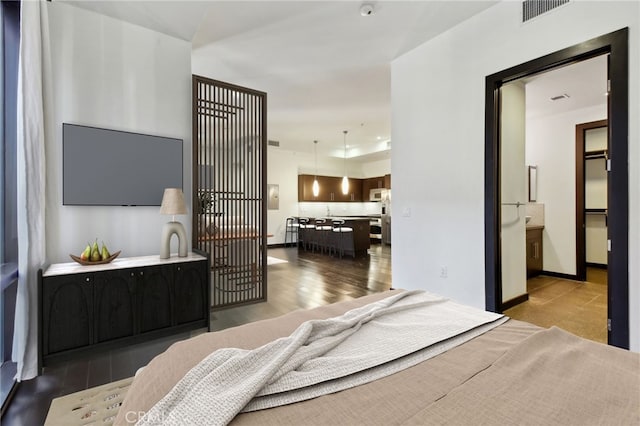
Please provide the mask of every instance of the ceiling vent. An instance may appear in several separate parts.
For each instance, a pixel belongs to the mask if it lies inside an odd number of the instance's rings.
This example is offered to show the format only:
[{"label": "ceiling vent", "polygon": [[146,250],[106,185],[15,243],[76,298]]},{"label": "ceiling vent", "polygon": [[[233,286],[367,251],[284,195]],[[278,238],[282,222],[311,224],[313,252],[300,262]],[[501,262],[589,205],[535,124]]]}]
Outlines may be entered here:
[{"label": "ceiling vent", "polygon": [[566,94],[557,95],[550,98],[552,101],[556,101],[558,100],[570,98],[570,96],[569,95],[565,93]]},{"label": "ceiling vent", "polygon": [[563,5],[570,2],[567,0],[524,0],[522,6],[522,23],[526,22],[553,9]]},{"label": "ceiling vent", "polygon": [[268,146],[278,147],[280,146],[280,142],[275,140],[268,140]]}]

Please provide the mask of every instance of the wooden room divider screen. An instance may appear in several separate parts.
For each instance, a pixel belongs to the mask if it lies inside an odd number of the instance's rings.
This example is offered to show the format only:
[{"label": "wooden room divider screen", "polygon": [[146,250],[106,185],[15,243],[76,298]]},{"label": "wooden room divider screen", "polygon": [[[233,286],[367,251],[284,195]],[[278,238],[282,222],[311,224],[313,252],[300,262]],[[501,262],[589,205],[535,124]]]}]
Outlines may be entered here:
[{"label": "wooden room divider screen", "polygon": [[192,104],[193,126],[193,246],[210,254],[212,269],[212,307],[219,308],[267,300],[266,260],[267,238],[266,229],[266,93],[194,75]]}]

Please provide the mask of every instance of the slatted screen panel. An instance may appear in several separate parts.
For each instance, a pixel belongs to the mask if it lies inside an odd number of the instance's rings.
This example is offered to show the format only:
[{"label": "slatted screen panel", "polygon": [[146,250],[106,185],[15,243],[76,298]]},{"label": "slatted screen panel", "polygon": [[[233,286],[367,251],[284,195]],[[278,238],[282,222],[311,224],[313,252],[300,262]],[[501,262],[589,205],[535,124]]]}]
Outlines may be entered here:
[{"label": "slatted screen panel", "polygon": [[266,141],[266,93],[253,90],[193,75],[193,215],[193,246],[210,254],[212,267],[212,305],[215,309],[266,300]]}]

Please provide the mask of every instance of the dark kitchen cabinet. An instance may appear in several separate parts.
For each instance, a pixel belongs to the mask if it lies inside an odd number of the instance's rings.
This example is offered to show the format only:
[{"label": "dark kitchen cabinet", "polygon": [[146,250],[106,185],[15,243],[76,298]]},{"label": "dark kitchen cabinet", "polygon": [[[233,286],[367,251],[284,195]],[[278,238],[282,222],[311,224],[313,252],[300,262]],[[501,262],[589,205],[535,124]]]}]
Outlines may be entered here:
[{"label": "dark kitchen cabinet", "polygon": [[201,253],[191,253],[185,258],[173,258],[162,260],[157,256],[122,259],[107,265],[83,266],[71,263],[52,265],[44,271],[39,270],[39,291],[40,319],[39,355],[40,366],[53,359],[70,357],[74,354],[110,347],[121,346],[152,338],[209,326],[210,316],[210,297],[209,258]]},{"label": "dark kitchen cabinet", "polygon": [[298,201],[305,201],[330,202],[358,202],[363,201],[362,192],[362,179],[349,178],[349,190],[347,194],[342,194],[342,177],[326,176],[317,176],[320,190],[317,197],[313,195],[312,187],[315,175],[298,175]]}]

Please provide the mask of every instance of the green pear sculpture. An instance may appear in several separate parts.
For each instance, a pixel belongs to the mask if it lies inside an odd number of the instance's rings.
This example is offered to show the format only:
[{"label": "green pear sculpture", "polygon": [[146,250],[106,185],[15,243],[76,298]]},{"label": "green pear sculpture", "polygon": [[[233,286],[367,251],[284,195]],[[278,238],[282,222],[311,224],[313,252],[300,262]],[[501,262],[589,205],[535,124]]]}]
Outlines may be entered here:
[{"label": "green pear sculpture", "polygon": [[104,243],[105,242],[102,242],[102,246],[101,255],[102,260],[105,260],[111,256],[111,255],[106,246]]},{"label": "green pear sculpture", "polygon": [[91,251],[91,253],[90,260],[93,262],[100,261],[101,259],[100,251],[97,242],[97,238],[96,240],[93,244]]},{"label": "green pear sculpture", "polygon": [[92,245],[88,244],[85,249],[80,256],[80,259],[85,261],[89,261],[90,260],[91,252],[91,246]]}]

